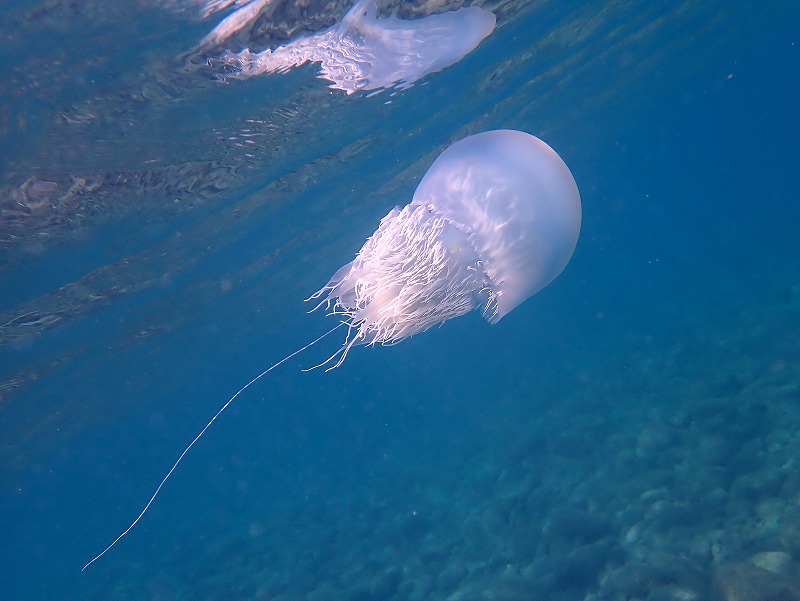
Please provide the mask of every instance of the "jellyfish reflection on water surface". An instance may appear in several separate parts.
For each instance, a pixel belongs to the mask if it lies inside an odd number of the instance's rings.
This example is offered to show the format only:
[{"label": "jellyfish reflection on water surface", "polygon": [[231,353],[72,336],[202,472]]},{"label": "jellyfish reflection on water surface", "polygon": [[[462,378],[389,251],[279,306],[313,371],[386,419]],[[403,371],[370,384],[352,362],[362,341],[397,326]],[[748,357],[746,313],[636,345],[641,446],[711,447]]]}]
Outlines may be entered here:
[{"label": "jellyfish reflection on water surface", "polygon": [[[339,23],[321,33],[297,39],[276,48],[253,53],[249,48],[237,53],[228,51],[220,60],[229,68],[231,77],[245,78],[267,73],[285,73],[308,62],[321,63],[320,77],[333,83],[330,87],[351,94],[357,91],[379,91],[394,87],[406,89],[425,76],[456,64],[494,30],[496,19],[492,12],[476,7],[468,7],[411,20],[398,19],[394,17],[378,18],[376,11],[376,0],[359,0]],[[252,4],[231,15],[208,35],[201,44],[215,44],[231,30],[241,26],[236,16],[251,9]]]},{"label": "jellyfish reflection on water surface", "polygon": [[495,130],[467,137],[449,147],[435,160],[419,184],[409,205],[391,210],[358,252],[354,260],[340,268],[323,288],[312,296],[342,321],[312,342],[286,356],[244,385],[229,399],[180,455],[137,518],[103,551],[86,565],[84,569],[107,552],[137,524],[189,450],[237,397],[266,374],[340,328],[347,327],[348,334],[342,347],[321,365],[332,364],[328,369],[340,366],[354,345],[394,344],[452,318],[480,309],[487,322],[494,324],[557,277],[569,262],[577,243],[581,222],[581,204],[578,188],[566,164],[546,143],[527,133],[511,130]]}]

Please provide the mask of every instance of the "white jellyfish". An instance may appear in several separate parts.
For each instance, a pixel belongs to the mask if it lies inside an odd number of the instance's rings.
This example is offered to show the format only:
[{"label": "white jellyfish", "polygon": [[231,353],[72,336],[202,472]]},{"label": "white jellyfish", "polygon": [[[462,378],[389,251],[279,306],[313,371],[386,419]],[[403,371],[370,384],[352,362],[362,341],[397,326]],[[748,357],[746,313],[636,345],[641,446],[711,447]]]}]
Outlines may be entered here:
[{"label": "white jellyfish", "polygon": [[512,130],[496,130],[470,136],[450,146],[432,163],[407,207],[392,209],[350,263],[338,270],[326,286],[313,295],[341,322],[315,340],[276,362],[237,391],[222,407],[179,456],[136,519],[108,547],[84,566],[84,570],[108,551],[137,524],[189,450],[242,392],[269,372],[344,326],[349,332],[341,348],[322,364],[333,363],[329,370],[341,365],[353,345],[394,344],[443,322],[479,309],[489,323],[494,324],[557,277],[569,262],[577,243],[581,222],[581,197],[570,170],[554,150],[541,140],[529,134]]},{"label": "white jellyfish", "polygon": [[[348,94],[358,91],[378,91],[394,87],[405,89],[426,75],[439,71],[458,62],[494,30],[495,14],[477,7],[469,7],[412,20],[404,20],[393,17],[377,18],[375,0],[359,0],[339,23],[319,34],[300,38],[272,50],[254,53],[247,49],[237,53],[228,52],[221,59],[233,69],[236,77],[247,77],[268,73],[283,73],[309,62],[318,62],[321,66],[320,77],[332,82],[331,88],[344,91]],[[248,20],[260,7],[259,2],[254,2],[230,16],[205,38],[204,43],[216,43],[223,37],[243,26],[240,13],[247,11]]]},{"label": "white jellyfish", "polygon": [[420,183],[409,205],[391,210],[351,263],[338,270],[327,284],[311,298],[324,297],[323,303],[343,318],[350,332],[334,366],[340,365],[353,344],[393,344],[447,320],[479,309],[492,325],[553,280],[566,267],[577,243],[581,221],[580,193],[567,166],[549,146],[534,136],[514,130],[497,130],[470,136],[452,145],[436,159]]}]

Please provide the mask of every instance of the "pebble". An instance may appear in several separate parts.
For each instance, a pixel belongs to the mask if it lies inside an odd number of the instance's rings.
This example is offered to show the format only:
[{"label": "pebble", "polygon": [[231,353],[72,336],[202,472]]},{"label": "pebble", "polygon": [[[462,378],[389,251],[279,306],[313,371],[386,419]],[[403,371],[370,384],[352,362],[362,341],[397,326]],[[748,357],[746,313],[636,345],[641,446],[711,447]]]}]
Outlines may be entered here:
[{"label": "pebble", "polygon": [[796,576],[791,576],[775,573],[750,563],[727,563],[718,567],[714,577],[713,597],[714,601],[797,601],[800,597],[800,579]]}]

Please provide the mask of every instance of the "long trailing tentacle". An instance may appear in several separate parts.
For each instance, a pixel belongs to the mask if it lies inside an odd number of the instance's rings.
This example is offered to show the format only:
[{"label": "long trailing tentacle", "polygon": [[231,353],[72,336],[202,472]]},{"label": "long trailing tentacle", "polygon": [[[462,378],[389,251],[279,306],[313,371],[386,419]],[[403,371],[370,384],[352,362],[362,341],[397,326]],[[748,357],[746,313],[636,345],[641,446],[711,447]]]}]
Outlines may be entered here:
[{"label": "long trailing tentacle", "polygon": [[252,385],[274,369],[317,343],[345,324],[340,323],[308,344],[288,355],[259,374],[238,390],[219,410],[183,451],[156,489],[147,503],[135,520],[109,545],[82,568],[82,572],[92,564],[104,555],[134,528],[151,506],[163,487],[186,455],[217,419],[239,395]]}]

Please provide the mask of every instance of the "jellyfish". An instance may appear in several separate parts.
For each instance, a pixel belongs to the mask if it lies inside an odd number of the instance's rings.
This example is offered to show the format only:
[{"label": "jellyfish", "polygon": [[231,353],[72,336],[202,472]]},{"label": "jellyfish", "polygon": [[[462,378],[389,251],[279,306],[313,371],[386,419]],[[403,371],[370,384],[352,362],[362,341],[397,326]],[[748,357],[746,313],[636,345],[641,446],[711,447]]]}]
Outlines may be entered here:
[{"label": "jellyfish", "polygon": [[[238,53],[227,52],[220,60],[234,72],[234,77],[242,78],[268,73],[283,73],[309,62],[320,62],[321,68],[320,77],[332,82],[330,87],[351,94],[359,90],[376,92],[394,87],[405,90],[423,77],[457,63],[493,31],[496,19],[492,12],[476,7],[469,7],[412,20],[404,20],[393,17],[376,18],[376,0],[359,0],[338,24],[318,34],[300,38],[274,49],[256,53],[246,49]],[[207,36],[202,43],[213,44],[244,25],[235,12]],[[246,18],[252,18],[265,0],[259,1],[238,10],[247,12]]]},{"label": "jellyfish", "polygon": [[319,301],[316,308],[326,307],[339,324],[271,366],[240,388],[221,408],[179,456],[136,519],[108,547],[84,566],[84,570],[107,552],[139,522],[186,454],[236,398],[268,373],[343,327],[348,331],[340,348],[317,368],[328,364],[327,371],[340,366],[355,345],[392,345],[446,321],[477,310],[493,325],[555,279],[566,267],[577,244],[581,223],[581,204],[579,190],[568,167],[554,150],[533,135],[513,130],[495,130],[468,136],[449,147],[435,160],[422,179],[408,205],[391,209],[351,261],[336,271],[327,284],[309,298]]},{"label": "jellyfish", "polygon": [[416,190],[410,205],[392,209],[381,221],[379,227],[358,252],[355,259],[341,268],[312,298],[318,298],[348,326],[348,336],[333,367],[340,365],[353,345],[394,344],[452,318],[477,310],[493,325],[528,298],[551,282],[566,267],[577,243],[581,221],[580,195],[570,171],[555,151],[538,138],[519,131],[499,130],[472,135],[450,146],[433,163]]}]

